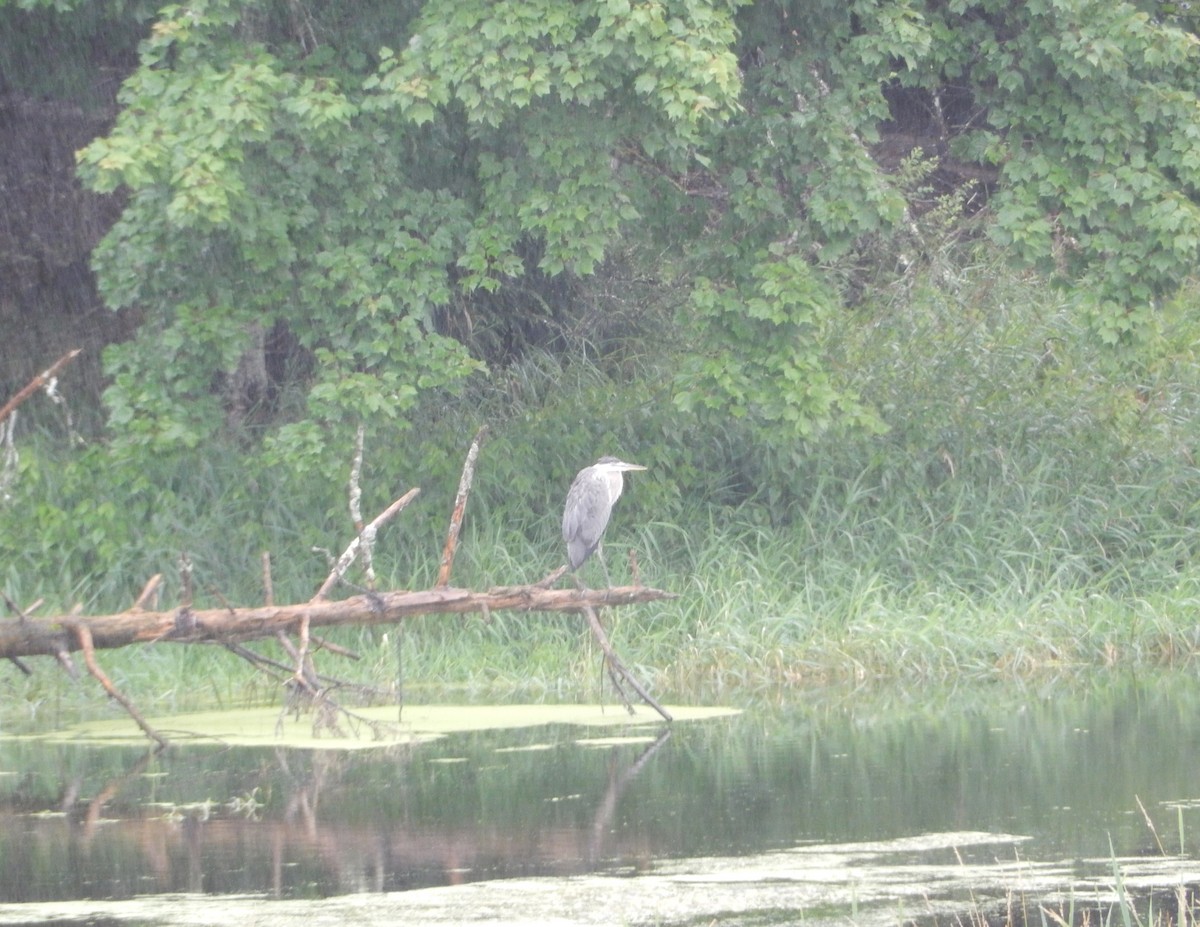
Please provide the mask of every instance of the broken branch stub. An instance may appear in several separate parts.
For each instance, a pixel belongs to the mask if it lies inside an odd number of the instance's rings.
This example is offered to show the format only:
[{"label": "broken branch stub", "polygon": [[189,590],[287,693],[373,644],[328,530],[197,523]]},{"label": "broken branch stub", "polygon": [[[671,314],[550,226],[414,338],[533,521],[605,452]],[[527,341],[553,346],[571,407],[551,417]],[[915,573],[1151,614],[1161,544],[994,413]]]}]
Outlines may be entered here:
[{"label": "broken branch stub", "polygon": [[440,588],[448,586],[466,505],[473,481],[476,462],[483,442],[487,434],[487,426],[483,426],[478,431],[469,449],[465,460],[453,509],[451,519],[435,585]]}]

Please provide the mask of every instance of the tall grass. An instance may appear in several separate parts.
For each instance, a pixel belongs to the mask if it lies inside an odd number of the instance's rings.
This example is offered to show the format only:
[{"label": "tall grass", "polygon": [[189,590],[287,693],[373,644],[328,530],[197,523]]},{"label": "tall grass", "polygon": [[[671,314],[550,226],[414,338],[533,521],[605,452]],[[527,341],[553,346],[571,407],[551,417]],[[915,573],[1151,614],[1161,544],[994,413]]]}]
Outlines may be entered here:
[{"label": "tall grass", "polygon": [[[608,530],[606,548],[614,580],[628,579],[627,551],[635,549],[642,581],[677,592],[675,600],[605,615],[622,656],[664,694],[687,697],[854,681],[988,680],[1191,663],[1198,652],[1200,475],[1192,456],[1200,438],[1200,381],[1186,315],[1134,366],[1119,367],[1093,343],[1055,292],[983,260],[931,263],[927,273],[869,304],[829,349],[831,364],[875,402],[888,429],[880,434],[830,432],[801,441],[757,431],[748,423],[683,418],[670,407],[670,352],[661,346],[626,345],[620,363],[536,354],[455,397],[438,397],[394,447],[368,449],[366,511],[376,511],[413,483],[424,493],[382,536],[375,556],[382,586],[415,589],[432,583],[464,449],[479,424],[489,424],[453,581],[474,588],[534,581],[562,562],[557,517],[573,472],[603,452],[620,453],[652,468],[633,477]],[[261,551],[272,552],[276,601],[307,599],[327,569],[323,548],[335,554],[350,540],[344,486],[272,466],[232,446],[152,460],[116,458],[100,443],[82,452],[27,434],[13,495],[0,514],[0,582],[13,602],[45,598],[44,614],[80,606],[89,613],[123,609],[149,574],[166,574],[165,605],[174,602],[178,556],[189,553],[201,604],[254,603],[261,599]],[[577,616],[500,613],[485,618],[427,616],[397,629],[344,630],[333,635],[364,659],[323,665],[326,672],[387,690],[401,681],[412,698],[454,691],[480,696],[593,697],[599,684],[599,658]],[[277,688],[222,651],[162,645],[103,655],[116,683],[165,708],[274,699]],[[75,705],[74,689],[43,665],[29,680],[12,670],[0,673],[1,702],[20,712]]]}]

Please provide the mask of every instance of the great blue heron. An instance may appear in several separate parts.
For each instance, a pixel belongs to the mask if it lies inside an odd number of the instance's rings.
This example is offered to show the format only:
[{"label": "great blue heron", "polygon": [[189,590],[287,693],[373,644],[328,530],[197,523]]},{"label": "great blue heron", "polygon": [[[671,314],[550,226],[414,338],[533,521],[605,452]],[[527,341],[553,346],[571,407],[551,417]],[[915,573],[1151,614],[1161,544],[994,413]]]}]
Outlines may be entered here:
[{"label": "great blue heron", "polygon": [[[562,533],[567,546],[569,563],[572,571],[576,570],[598,549],[613,508],[623,489],[623,472],[646,470],[644,466],[625,462],[611,456],[603,456],[594,464],[580,471],[572,483],[567,495],[562,524]],[[600,559],[607,581],[608,575],[601,551]]]}]

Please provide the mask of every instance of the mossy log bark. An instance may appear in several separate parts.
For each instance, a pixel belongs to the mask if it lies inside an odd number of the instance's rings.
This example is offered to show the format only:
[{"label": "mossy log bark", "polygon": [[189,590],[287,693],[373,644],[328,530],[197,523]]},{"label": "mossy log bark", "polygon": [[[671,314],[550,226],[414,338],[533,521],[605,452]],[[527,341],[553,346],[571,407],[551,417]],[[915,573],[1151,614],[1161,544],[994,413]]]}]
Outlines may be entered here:
[{"label": "mossy log bark", "polygon": [[486,613],[504,610],[533,611],[581,611],[590,608],[650,602],[674,597],[670,593],[647,587],[619,587],[600,590],[549,589],[532,586],[514,586],[479,592],[451,587],[414,591],[394,591],[366,594],[335,601],[321,600],[300,604],[240,608],[194,609],[183,607],[168,611],[149,611],[136,608],[116,614],[95,616],[68,616],[0,621],[0,659],[42,655],[58,656],[82,649],[78,629],[87,628],[94,649],[112,649],[138,643],[240,643],[297,631],[306,620],[309,628],[345,625],[393,624],[416,615],[444,613]]}]

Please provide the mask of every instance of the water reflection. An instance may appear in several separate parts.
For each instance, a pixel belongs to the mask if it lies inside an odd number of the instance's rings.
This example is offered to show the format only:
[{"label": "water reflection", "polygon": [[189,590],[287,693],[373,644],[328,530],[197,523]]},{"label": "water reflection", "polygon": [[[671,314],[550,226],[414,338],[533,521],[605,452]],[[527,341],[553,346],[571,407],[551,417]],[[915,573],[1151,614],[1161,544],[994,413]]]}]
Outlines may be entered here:
[{"label": "water reflection", "polygon": [[[1081,693],[1050,685],[1043,693],[1002,689],[964,693],[827,693],[749,710],[739,717],[673,727],[657,739],[599,747],[578,742],[578,728],[475,733],[408,747],[344,754],[193,747],[156,756],[141,751],[71,748],[0,738],[0,902],[124,897],[157,892],[258,893],[298,897],[395,890],[516,876],[649,871],[666,859],[757,854],[807,843],[884,840],[930,832],[971,831],[1028,835],[1019,854],[1044,858],[1109,857],[1111,845],[1118,855],[1194,852],[1199,843],[1200,684],[1181,675],[1147,681],[1117,680]],[[997,857],[996,845],[944,851],[945,862]]]}]

